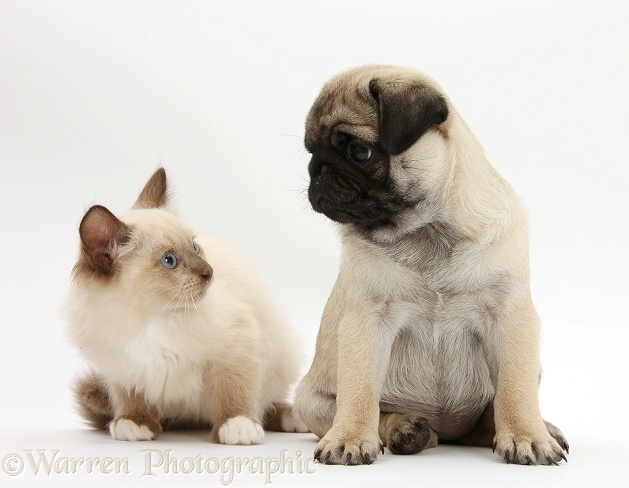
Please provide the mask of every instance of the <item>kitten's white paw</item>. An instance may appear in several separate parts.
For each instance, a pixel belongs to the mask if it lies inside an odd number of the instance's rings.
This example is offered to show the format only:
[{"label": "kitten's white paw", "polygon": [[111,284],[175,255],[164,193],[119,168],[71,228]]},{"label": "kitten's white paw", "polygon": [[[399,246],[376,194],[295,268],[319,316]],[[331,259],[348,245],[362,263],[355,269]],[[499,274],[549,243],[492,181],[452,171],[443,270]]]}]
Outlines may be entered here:
[{"label": "kitten's white paw", "polygon": [[133,420],[126,418],[120,418],[111,422],[109,429],[111,435],[115,440],[128,441],[146,441],[155,439],[156,435],[148,426],[136,424]]},{"label": "kitten's white paw", "polygon": [[229,419],[220,427],[218,432],[220,443],[235,445],[248,445],[261,443],[264,437],[264,430],[260,424],[244,416],[238,416]]},{"label": "kitten's white paw", "polygon": [[306,433],[310,431],[301,419],[298,414],[295,408],[291,408],[290,413],[286,413],[282,418],[282,427],[283,431],[288,432]]}]

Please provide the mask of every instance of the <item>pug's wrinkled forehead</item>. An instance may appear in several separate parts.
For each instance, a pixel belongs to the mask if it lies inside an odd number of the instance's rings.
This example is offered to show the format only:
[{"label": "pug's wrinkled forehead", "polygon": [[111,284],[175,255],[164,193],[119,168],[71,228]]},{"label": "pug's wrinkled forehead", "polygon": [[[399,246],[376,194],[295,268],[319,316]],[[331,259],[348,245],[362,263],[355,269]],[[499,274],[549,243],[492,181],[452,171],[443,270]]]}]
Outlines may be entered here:
[{"label": "pug's wrinkled forehead", "polygon": [[317,146],[330,144],[339,134],[349,134],[368,143],[376,145],[378,138],[378,104],[369,91],[370,76],[362,80],[356,80],[357,76],[346,76],[340,75],[326,84],[315,101],[306,119],[305,146],[311,153]]},{"label": "pug's wrinkled forehead", "polygon": [[407,149],[426,131],[443,123],[448,117],[448,102],[436,84],[429,78],[417,71],[392,66],[368,65],[350,70],[341,73],[326,83],[314,103],[306,119],[305,148],[311,152],[316,148],[334,143],[339,134],[352,136],[368,144],[374,145],[378,144],[391,155],[399,154]]}]

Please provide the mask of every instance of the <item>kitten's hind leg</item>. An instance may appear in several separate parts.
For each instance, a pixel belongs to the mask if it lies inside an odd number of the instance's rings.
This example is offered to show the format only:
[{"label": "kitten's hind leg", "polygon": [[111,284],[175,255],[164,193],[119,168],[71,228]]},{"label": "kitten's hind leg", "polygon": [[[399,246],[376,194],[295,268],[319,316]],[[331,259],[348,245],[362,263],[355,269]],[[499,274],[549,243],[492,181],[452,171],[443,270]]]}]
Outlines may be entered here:
[{"label": "kitten's hind leg", "polygon": [[74,386],[74,395],[80,415],[94,427],[100,429],[105,430],[109,424],[113,417],[113,411],[109,395],[108,387],[104,379],[99,374],[91,373],[77,379]]},{"label": "kitten's hind leg", "polygon": [[304,433],[309,432],[308,428],[301,419],[293,405],[282,403],[275,403],[265,414],[263,422],[264,428],[267,430],[282,432],[293,432]]},{"label": "kitten's hind leg", "polygon": [[138,393],[134,390],[130,392],[122,388],[116,387],[111,387],[110,394],[114,408],[114,419],[109,426],[109,430],[112,437],[117,440],[132,441],[140,441],[153,440],[158,436],[162,429],[160,424],[157,409],[147,404],[142,394]]}]

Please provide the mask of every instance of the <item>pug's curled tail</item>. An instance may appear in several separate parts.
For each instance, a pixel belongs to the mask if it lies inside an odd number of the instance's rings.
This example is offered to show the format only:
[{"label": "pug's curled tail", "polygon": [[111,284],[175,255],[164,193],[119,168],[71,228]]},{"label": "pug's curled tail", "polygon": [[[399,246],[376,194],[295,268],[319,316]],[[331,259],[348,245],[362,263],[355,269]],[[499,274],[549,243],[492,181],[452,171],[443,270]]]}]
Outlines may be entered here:
[{"label": "pug's curled tail", "polygon": [[113,411],[110,399],[108,386],[102,376],[94,373],[89,373],[85,375],[77,378],[74,387],[74,395],[78,410],[81,416],[93,427],[103,430],[107,428],[113,417]]}]

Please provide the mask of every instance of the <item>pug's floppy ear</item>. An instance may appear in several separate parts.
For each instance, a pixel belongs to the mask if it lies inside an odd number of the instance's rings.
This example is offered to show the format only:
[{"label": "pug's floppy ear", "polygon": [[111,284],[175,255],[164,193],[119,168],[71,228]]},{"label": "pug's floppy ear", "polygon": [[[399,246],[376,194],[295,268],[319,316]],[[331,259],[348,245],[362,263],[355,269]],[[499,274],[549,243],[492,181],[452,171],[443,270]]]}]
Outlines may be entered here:
[{"label": "pug's floppy ear", "polygon": [[372,79],[369,84],[370,93],[378,103],[379,133],[380,144],[390,155],[396,155],[405,151],[410,147],[429,129],[444,122],[448,116],[448,109],[446,100],[438,91],[431,87],[417,82],[389,81],[377,79]]}]

